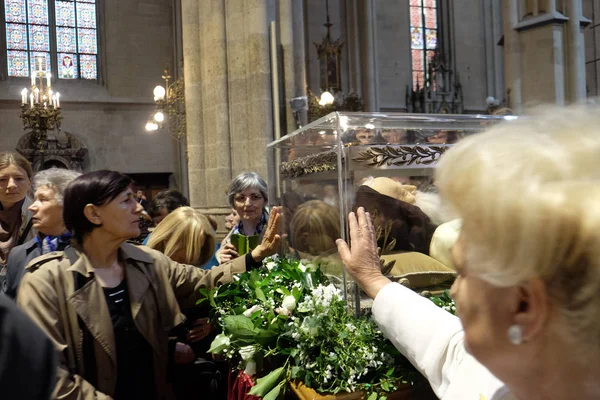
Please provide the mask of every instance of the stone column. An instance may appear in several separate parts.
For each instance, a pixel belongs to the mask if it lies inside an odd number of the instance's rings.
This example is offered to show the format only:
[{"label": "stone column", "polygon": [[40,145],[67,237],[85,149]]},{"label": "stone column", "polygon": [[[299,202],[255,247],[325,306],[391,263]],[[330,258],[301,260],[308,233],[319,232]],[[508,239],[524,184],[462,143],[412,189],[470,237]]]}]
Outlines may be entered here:
[{"label": "stone column", "polygon": [[583,27],[591,22],[583,17],[581,0],[567,0],[567,12],[569,19],[567,24],[568,32],[567,48],[568,60],[568,97],[570,101],[575,102],[584,101],[586,98],[586,83],[585,60],[585,47],[584,42]]},{"label": "stone column", "polygon": [[521,83],[522,79],[521,74],[521,54],[519,33],[514,28],[518,22],[518,5],[516,0],[503,1],[504,45],[505,77],[508,105],[514,112],[519,113],[522,111]]},{"label": "stone column", "polygon": [[272,101],[270,74],[268,0],[257,0],[245,2],[226,0],[228,60],[227,67],[229,86],[231,149],[232,176],[244,171],[254,171],[266,178],[266,146],[273,138]]},{"label": "stone column", "polygon": [[186,137],[189,187],[189,198],[192,206],[197,207],[206,204],[206,192],[204,188],[205,174],[205,161],[202,108],[201,64],[200,49],[198,42],[200,37],[199,32],[199,2],[195,0],[182,0],[182,28],[184,63],[184,73],[186,100],[186,111],[187,133]]},{"label": "stone column", "polygon": [[504,7],[506,78],[506,85],[510,92],[510,106],[517,112],[521,112],[525,106],[543,103],[554,103],[560,105],[580,101],[585,98],[585,66],[584,43],[581,28],[590,22],[582,16],[581,0],[567,0],[566,15],[562,13],[563,9],[558,7],[556,2],[548,2],[546,8],[540,8],[538,2],[523,4],[523,0],[504,1]]},{"label": "stone column", "polygon": [[344,47],[346,50],[348,61],[348,75],[349,91],[354,91],[361,95],[362,91],[360,60],[360,52],[358,26],[358,11],[357,0],[346,0],[346,22],[347,42]]},{"label": "stone column", "polygon": [[[292,13],[293,35],[294,44],[293,49],[294,56],[293,63],[295,67],[294,82],[294,97],[307,96],[306,58],[305,48],[304,16],[305,12],[304,7],[304,2],[299,0],[292,0]],[[302,125],[307,124],[307,111],[300,112],[300,120]]]},{"label": "stone column", "polygon": [[[268,22],[269,11],[274,11],[275,3],[269,0],[182,0],[182,16],[188,138],[187,142],[191,205],[205,213],[215,216],[220,226],[224,223],[223,218],[230,211],[225,192],[233,177],[243,171],[255,171],[266,177],[266,144],[272,140],[273,134]],[[221,235],[225,232],[220,229],[217,233]]]},{"label": "stone column", "polygon": [[362,82],[362,91],[365,111],[370,112],[378,111],[378,96],[377,89],[378,83],[375,59],[376,53],[374,35],[374,25],[373,21],[374,15],[374,5],[373,0],[364,0],[358,3],[362,8],[362,13],[359,13],[361,27],[360,32],[360,48],[361,60]]},{"label": "stone column", "polygon": [[206,203],[198,206],[211,207],[227,204],[224,192],[232,177],[231,168],[231,159],[229,113],[228,61],[225,16],[225,0],[204,0],[199,2],[200,19],[199,23],[200,61],[202,76],[202,103],[204,143],[205,171],[204,181],[195,183],[195,190],[204,190],[206,197]]},{"label": "stone column", "polygon": [[295,76],[296,70],[295,66],[294,41],[293,11],[292,0],[279,0],[279,33],[281,48],[282,51],[278,54],[283,67],[283,75],[284,91],[284,99],[280,99],[285,106],[285,131],[280,132],[282,136],[295,130],[296,126],[295,119],[290,104],[290,100],[296,96],[296,81]]}]

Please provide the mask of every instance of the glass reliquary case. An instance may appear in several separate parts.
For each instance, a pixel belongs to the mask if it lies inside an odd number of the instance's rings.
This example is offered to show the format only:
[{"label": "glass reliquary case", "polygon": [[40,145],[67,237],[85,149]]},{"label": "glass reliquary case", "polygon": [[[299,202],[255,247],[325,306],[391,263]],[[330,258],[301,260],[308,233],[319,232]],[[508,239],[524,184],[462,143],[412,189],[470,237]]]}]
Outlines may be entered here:
[{"label": "glass reliquary case", "polygon": [[346,215],[361,206],[370,212],[374,222],[381,254],[381,267],[384,273],[421,293],[440,293],[452,283],[455,275],[448,251],[460,228],[460,221],[455,220],[450,211],[442,208],[433,179],[433,172],[439,159],[455,143],[465,137],[480,132],[493,124],[516,118],[511,116],[398,114],[390,113],[332,113],[267,145],[271,204],[282,206],[283,218],[284,252],[320,265],[323,272],[334,282],[345,288],[345,292],[356,307],[369,307],[369,300],[362,299],[353,283],[347,280],[334,242],[338,238],[349,239]]}]

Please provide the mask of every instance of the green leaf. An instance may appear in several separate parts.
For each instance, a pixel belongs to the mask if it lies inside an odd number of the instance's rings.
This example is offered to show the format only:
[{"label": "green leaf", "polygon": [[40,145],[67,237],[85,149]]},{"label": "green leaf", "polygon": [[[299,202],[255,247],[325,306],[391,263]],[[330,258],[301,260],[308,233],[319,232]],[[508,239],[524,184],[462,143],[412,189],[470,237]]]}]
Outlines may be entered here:
[{"label": "green leaf", "polygon": [[208,352],[210,353],[219,354],[228,347],[230,343],[230,339],[225,334],[221,333],[221,334],[217,335],[211,344],[209,349]]},{"label": "green leaf", "polygon": [[296,287],[293,287],[292,291],[292,295],[293,295],[296,301],[300,301],[299,300],[301,296],[302,291]]},{"label": "green leaf", "polygon": [[263,302],[267,302],[267,300],[263,291],[258,287],[256,287],[255,292],[257,298]]},{"label": "green leaf", "polygon": [[374,392],[370,394],[367,400],[377,400],[378,396],[379,395],[375,392]]},{"label": "green leaf", "polygon": [[279,335],[278,333],[270,330],[266,330],[262,329],[256,334],[255,339],[257,343],[262,345],[265,346],[270,344],[276,342],[277,339]]},{"label": "green leaf", "polygon": [[283,287],[280,287],[276,289],[276,293],[277,292],[281,294],[285,294],[283,295],[287,296],[291,295],[291,293],[287,288]]},{"label": "green leaf", "polygon": [[295,366],[291,368],[291,378],[294,379],[298,376],[298,374],[300,371],[300,367],[296,366]]},{"label": "green leaf", "polygon": [[227,316],[223,319],[223,325],[226,331],[232,335],[238,338],[243,338],[247,339],[255,337],[257,333],[257,329],[255,328],[253,323],[250,318],[243,315],[233,315]]},{"label": "green leaf", "polygon": [[249,394],[262,397],[271,391],[275,385],[279,383],[283,377],[284,367],[277,368],[267,375],[261,378],[257,379],[256,385],[251,388]]},{"label": "green leaf", "polygon": [[264,396],[263,400],[276,400],[279,396],[282,386],[283,388],[284,381],[282,381],[274,388],[268,393]]},{"label": "green leaf", "polygon": [[214,299],[214,293],[212,289],[202,288],[198,290],[201,296],[198,300],[197,299],[196,305],[198,305],[208,300],[210,304],[213,308],[217,307],[215,302]]}]

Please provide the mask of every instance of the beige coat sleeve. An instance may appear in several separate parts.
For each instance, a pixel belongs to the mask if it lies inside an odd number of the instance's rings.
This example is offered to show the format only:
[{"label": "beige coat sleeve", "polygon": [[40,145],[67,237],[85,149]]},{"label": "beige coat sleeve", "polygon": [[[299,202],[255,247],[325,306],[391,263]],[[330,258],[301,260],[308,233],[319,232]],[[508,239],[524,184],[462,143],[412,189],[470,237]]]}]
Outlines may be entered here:
[{"label": "beige coat sleeve", "polygon": [[[65,354],[70,353],[67,348],[70,344],[66,333],[69,328],[68,314],[66,313],[64,292],[61,299],[57,290],[59,283],[55,282],[56,277],[49,273],[48,269],[43,268],[30,273],[26,273],[21,282],[16,303],[47,335],[53,342],[59,354],[59,366],[57,374],[57,382],[51,399],[80,400],[90,400],[94,399],[103,400],[111,399],[111,397],[99,392],[88,382],[78,375],[70,374],[67,367],[68,363]],[[71,355],[75,351],[71,349]]]},{"label": "beige coat sleeve", "polygon": [[174,262],[164,255],[157,262],[165,265],[159,266],[158,270],[163,271],[167,274],[167,279],[170,284],[181,307],[186,307],[193,306],[198,296],[198,290],[201,288],[212,288],[232,281],[234,274],[242,273],[246,271],[246,264],[245,257],[240,257],[222,265],[216,266],[209,270],[205,270],[194,266],[181,264]]}]

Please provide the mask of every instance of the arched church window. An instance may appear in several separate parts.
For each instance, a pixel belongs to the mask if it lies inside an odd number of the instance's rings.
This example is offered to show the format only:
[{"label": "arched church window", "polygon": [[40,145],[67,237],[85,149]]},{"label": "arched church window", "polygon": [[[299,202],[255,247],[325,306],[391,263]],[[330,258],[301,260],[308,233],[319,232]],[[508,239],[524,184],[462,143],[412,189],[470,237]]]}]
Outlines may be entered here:
[{"label": "arched church window", "polygon": [[421,88],[427,83],[428,66],[433,58],[435,50],[437,46],[437,31],[438,29],[436,0],[410,0],[410,20],[411,42],[412,73],[413,81],[413,89]]},{"label": "arched church window", "polygon": [[43,56],[46,61],[45,68],[57,79],[77,79],[98,80],[98,41],[96,0],[3,0],[4,10],[3,14],[5,31],[7,73],[9,77],[30,77],[35,67],[34,62],[37,56]]}]

